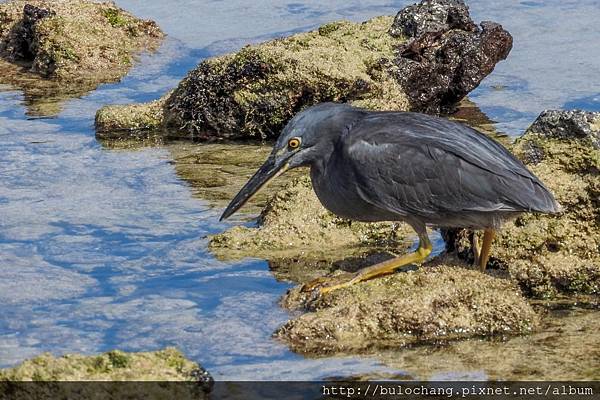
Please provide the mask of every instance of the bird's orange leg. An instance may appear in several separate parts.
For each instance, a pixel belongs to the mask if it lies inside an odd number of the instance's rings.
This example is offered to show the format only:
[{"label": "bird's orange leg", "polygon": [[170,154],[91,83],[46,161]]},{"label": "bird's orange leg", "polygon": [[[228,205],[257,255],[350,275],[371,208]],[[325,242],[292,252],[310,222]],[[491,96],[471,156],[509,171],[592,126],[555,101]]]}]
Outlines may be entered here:
[{"label": "bird's orange leg", "polygon": [[485,271],[487,263],[488,263],[490,255],[492,243],[495,236],[495,231],[491,229],[485,229],[484,234],[483,241],[481,251],[479,257],[479,265],[481,272]]},{"label": "bird's orange leg", "polygon": [[419,263],[423,261],[428,257],[432,250],[432,245],[426,233],[420,236],[419,246],[415,252],[389,260],[364,268],[358,272],[349,276],[344,276],[341,281],[335,278],[323,278],[317,279],[306,284],[302,287],[302,291],[311,291],[318,288],[321,294],[327,293],[341,288],[350,286],[357,283],[393,273],[394,271],[403,266],[414,263]]},{"label": "bird's orange leg", "polygon": [[479,260],[481,253],[481,248],[479,238],[476,232],[472,230],[471,235],[471,243],[473,255],[474,256],[473,265],[478,266],[479,264]]}]

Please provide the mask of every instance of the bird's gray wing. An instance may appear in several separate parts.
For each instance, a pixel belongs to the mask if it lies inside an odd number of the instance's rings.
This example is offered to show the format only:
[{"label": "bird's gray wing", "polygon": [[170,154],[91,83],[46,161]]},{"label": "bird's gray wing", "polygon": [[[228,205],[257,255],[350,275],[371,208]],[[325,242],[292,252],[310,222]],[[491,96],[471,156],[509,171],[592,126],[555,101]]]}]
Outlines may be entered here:
[{"label": "bird's gray wing", "polygon": [[411,119],[420,114],[404,113],[391,113],[367,118],[355,125],[345,138],[343,147],[344,157],[354,174],[358,192],[368,202],[383,209],[407,215],[427,216],[468,211],[517,211],[544,210],[553,199],[542,184],[515,158],[503,147],[478,132],[459,124],[433,117],[426,117],[424,122],[420,119],[416,122]]}]

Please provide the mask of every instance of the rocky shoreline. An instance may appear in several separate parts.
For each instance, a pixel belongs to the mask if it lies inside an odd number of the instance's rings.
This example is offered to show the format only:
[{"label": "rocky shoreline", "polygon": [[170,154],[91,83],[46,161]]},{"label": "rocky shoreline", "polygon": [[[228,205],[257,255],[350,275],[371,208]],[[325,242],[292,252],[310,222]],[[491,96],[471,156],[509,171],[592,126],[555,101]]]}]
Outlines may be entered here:
[{"label": "rocky shoreline", "polygon": [[98,110],[96,117],[97,137],[104,139],[139,136],[141,131],[152,131],[169,138],[222,139],[274,138],[294,114],[306,107],[325,101],[346,102],[369,109],[426,111],[436,113],[444,109],[450,109],[487,76],[498,62],[506,58],[512,47],[512,36],[498,24],[484,21],[479,28],[471,19],[466,6],[462,1],[427,0],[416,6],[405,7],[395,18],[383,16],[360,23],[341,21],[326,24],[316,30],[245,47],[238,52],[203,60],[174,90],[151,104],[109,105]]}]

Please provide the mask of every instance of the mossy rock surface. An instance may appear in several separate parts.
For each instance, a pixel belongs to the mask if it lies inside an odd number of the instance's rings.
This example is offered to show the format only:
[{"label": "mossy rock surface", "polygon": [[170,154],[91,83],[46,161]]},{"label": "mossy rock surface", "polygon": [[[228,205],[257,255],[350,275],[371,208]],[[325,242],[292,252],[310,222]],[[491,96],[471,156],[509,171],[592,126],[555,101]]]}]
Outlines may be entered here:
[{"label": "mossy rock surface", "polygon": [[276,336],[288,343],[294,351],[313,354],[336,353],[353,353],[388,347],[400,347],[417,343],[428,343],[477,336],[524,334],[530,332],[538,325],[538,317],[514,283],[507,279],[490,276],[445,259],[445,264],[431,263],[419,270],[400,273],[334,291],[311,301],[311,293],[302,293],[299,288],[292,289],[282,301],[287,308],[299,308],[308,307],[311,311],[289,322],[279,329]]},{"label": "mossy rock surface", "polygon": [[104,106],[96,112],[95,125],[103,127],[102,131],[97,132],[98,139],[119,139],[123,137],[121,130],[126,129],[132,132],[140,132],[146,130],[155,130],[161,127],[164,117],[164,109],[165,97],[149,103],[140,104],[118,105],[110,105]]},{"label": "mossy rock surface", "polygon": [[6,61],[15,63],[42,77],[72,83],[76,81],[89,81],[97,83],[116,80],[124,75],[131,66],[134,55],[142,50],[155,49],[164,35],[158,26],[152,21],[137,18],[110,2],[97,2],[80,0],[51,1],[47,0],[15,0],[0,4],[0,56]]},{"label": "mossy rock surface", "polygon": [[186,359],[181,352],[173,348],[168,348],[159,351],[151,352],[129,353],[117,350],[110,351],[99,355],[91,355],[69,354],[58,357],[46,353],[25,361],[17,367],[0,370],[0,381],[135,381],[197,381],[203,375],[207,381],[210,377],[203,368],[196,363]]},{"label": "mossy rock surface", "polygon": [[408,103],[400,87],[382,66],[394,53],[394,48],[405,40],[390,37],[388,30],[392,22],[392,17],[378,17],[362,23],[342,21],[327,24],[314,31],[298,34],[257,45],[247,46],[236,53],[206,60],[188,74],[167,101],[167,124],[175,129],[188,131],[198,136],[241,137],[276,137],[287,121],[298,111],[304,107],[326,101],[348,102],[352,101],[375,108],[390,109],[406,109]]},{"label": "mossy rock surface", "polygon": [[[316,30],[245,47],[235,53],[207,59],[192,70],[173,92],[162,99],[165,105],[165,135],[201,138],[215,137],[228,138],[272,138],[277,136],[287,121],[302,108],[324,101],[351,102],[356,105],[377,109],[408,110],[408,101],[398,83],[393,80],[387,62],[395,55],[395,48],[406,40],[388,35],[393,18],[383,16],[361,23],[342,21],[329,23]],[[140,128],[154,129],[154,123],[143,127],[131,123],[131,117],[121,118],[110,108],[112,123],[105,117],[107,109],[100,109],[96,127],[100,135],[109,131],[127,131]],[[132,112],[148,113],[140,108],[121,106],[123,110],[122,115]],[[133,117],[133,122],[144,118]]]}]

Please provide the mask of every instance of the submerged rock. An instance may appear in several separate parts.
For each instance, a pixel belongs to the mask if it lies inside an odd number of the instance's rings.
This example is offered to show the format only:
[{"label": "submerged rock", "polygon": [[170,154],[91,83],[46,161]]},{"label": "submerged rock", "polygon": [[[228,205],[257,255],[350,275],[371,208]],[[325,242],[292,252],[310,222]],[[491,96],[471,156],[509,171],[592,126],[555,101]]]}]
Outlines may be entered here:
[{"label": "submerged rock", "polygon": [[538,324],[538,317],[513,283],[509,280],[491,276],[456,265],[427,266],[417,271],[410,271],[366,282],[336,291],[307,303],[307,294],[293,288],[283,301],[286,306],[292,308],[308,306],[311,311],[287,323],[276,332],[276,336],[288,343],[294,351],[316,354],[348,352],[360,352],[375,348],[400,347],[416,343],[434,342],[476,336],[518,334],[530,332]]},{"label": "submerged rock", "polygon": [[470,17],[466,6],[462,0],[426,0],[419,4],[407,7],[397,15],[390,31],[391,35],[411,38],[408,42],[401,46],[394,62],[396,67],[394,75],[409,99],[412,110],[435,113],[452,106],[477,87],[484,78],[492,72],[496,64],[507,57],[512,47],[512,37],[501,25],[487,21],[481,23],[481,28],[477,27]]},{"label": "submerged rock", "polygon": [[208,391],[212,385],[213,379],[207,371],[196,363],[186,359],[181,352],[173,348],[167,348],[159,351],[151,352],[130,353],[114,350],[98,355],[89,355],[69,354],[59,357],[46,353],[26,361],[16,367],[0,370],[0,388],[4,382],[21,381],[76,381],[181,381],[198,382],[198,387]]},{"label": "submerged rock", "polygon": [[[404,376],[392,376],[377,372],[352,376],[353,380],[382,380],[395,379],[420,381],[444,378],[455,380],[471,380],[483,377],[490,381],[561,380],[597,380],[600,343],[600,310],[597,304],[593,306],[586,305],[584,299],[577,298],[555,308],[553,302],[544,301],[544,307],[534,306],[541,316],[537,330],[531,334],[506,338],[486,340],[475,339],[454,341],[443,346],[418,346],[375,352],[372,356],[393,371],[402,371]],[[580,309],[581,299],[585,306]]]},{"label": "submerged rock", "polygon": [[314,193],[309,176],[304,176],[294,180],[270,199],[260,216],[258,227],[250,227],[236,226],[221,234],[211,237],[209,248],[218,255],[225,258],[262,255],[269,258],[302,254],[314,256],[335,253],[339,256],[350,255],[357,251],[356,247],[367,245],[394,245],[406,248],[405,237],[410,229],[405,224],[387,223],[364,223],[342,219],[332,214],[323,207]]},{"label": "submerged rock", "polygon": [[[510,50],[512,38],[498,24],[484,23],[481,30],[472,23],[462,1],[425,0],[418,6],[412,6],[401,11],[393,24],[393,17],[378,17],[362,23],[343,21],[329,23],[316,30],[242,48],[239,52],[205,60],[187,75],[173,93],[163,97],[164,110],[160,130],[165,135],[205,139],[212,138],[274,138],[293,115],[305,107],[325,101],[348,102],[365,108],[389,110],[418,110],[437,111],[458,101],[477,85]],[[143,108],[124,105],[99,109],[95,125],[99,137],[127,135],[134,129],[156,129],[158,121],[153,119],[142,125],[146,118],[127,115],[133,113],[146,113]],[[432,26],[441,27],[442,31],[431,32]]]},{"label": "submerged rock", "polygon": [[[52,1],[48,0],[13,0],[0,4],[0,82],[23,89],[27,99],[77,96],[95,88],[100,83],[118,80],[128,71],[136,54],[144,50],[155,50],[164,35],[154,21],[138,19],[111,2],[97,2],[85,0]],[[55,108],[48,110],[40,110],[39,114],[52,114],[59,110]]]}]

